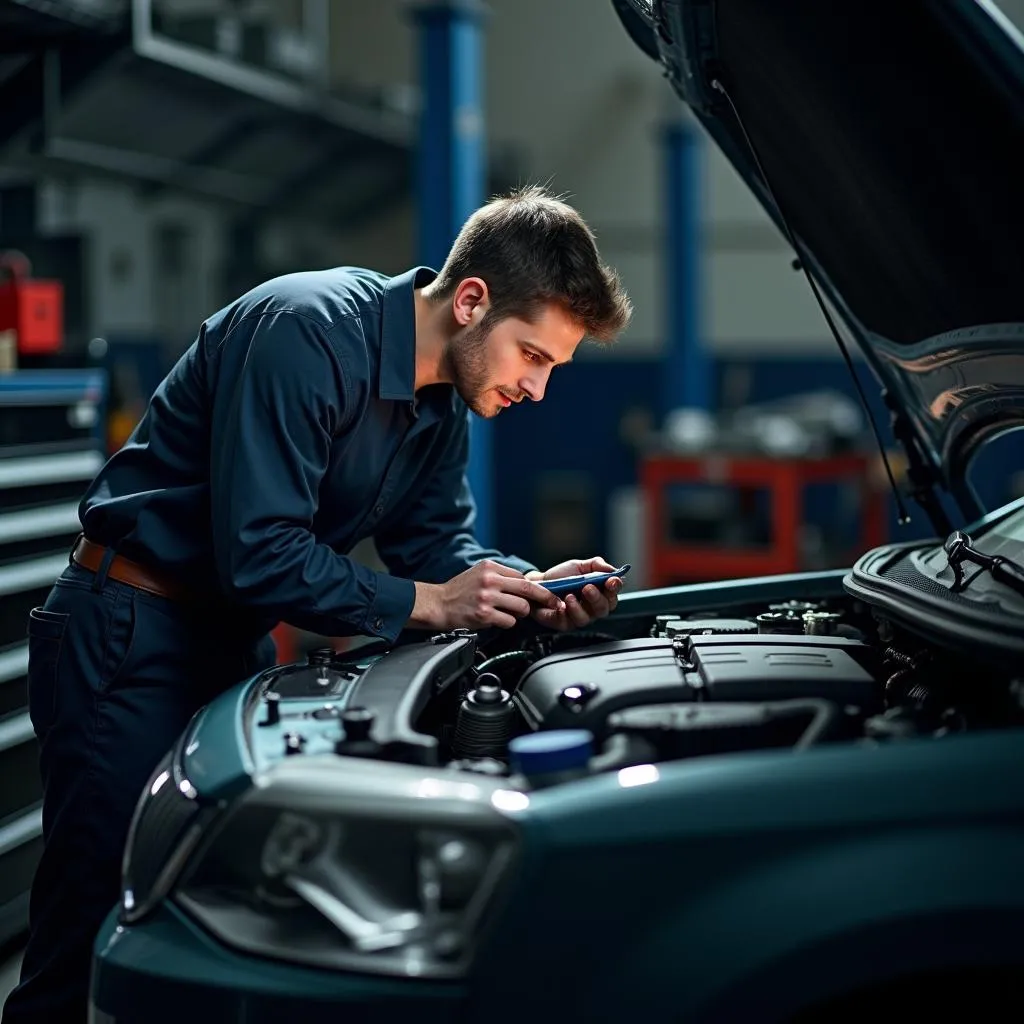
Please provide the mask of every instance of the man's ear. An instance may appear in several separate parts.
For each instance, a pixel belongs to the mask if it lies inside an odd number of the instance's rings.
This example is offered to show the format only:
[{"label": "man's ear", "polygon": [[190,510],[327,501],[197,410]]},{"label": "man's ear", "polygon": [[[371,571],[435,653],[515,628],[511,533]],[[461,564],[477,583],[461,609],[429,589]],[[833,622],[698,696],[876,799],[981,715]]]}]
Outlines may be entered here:
[{"label": "man's ear", "polygon": [[461,327],[480,322],[489,307],[489,293],[487,285],[481,278],[472,277],[461,280],[455,290],[452,301],[453,315],[457,324]]}]

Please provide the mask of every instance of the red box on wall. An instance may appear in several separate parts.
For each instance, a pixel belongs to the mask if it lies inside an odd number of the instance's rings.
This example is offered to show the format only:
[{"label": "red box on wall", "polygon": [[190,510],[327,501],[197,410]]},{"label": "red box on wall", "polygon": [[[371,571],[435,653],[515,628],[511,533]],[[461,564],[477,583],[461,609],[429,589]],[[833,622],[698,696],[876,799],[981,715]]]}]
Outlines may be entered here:
[{"label": "red box on wall", "polygon": [[27,261],[5,254],[0,260],[0,332],[15,331],[17,352],[24,355],[48,354],[60,350],[63,340],[63,284],[54,280],[35,280],[28,276]]},{"label": "red box on wall", "polygon": [[13,330],[16,334],[18,352],[22,354],[39,354],[56,352],[61,348],[63,333],[63,287],[59,281],[15,279],[0,283],[0,331]]}]

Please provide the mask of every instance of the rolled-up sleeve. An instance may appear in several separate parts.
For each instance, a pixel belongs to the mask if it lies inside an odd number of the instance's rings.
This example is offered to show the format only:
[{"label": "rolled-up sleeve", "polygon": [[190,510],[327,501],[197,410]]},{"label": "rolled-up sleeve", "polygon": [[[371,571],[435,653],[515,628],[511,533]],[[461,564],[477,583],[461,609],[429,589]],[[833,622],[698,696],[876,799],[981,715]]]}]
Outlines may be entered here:
[{"label": "rolled-up sleeve", "polygon": [[397,575],[425,582],[443,583],[482,560],[491,559],[524,573],[536,567],[524,560],[481,545],[475,535],[476,506],[466,473],[469,453],[469,412],[455,416],[452,426],[443,437],[443,450],[411,509],[402,517],[401,525],[379,532],[376,538],[377,549],[386,566]]},{"label": "rolled-up sleeve", "polygon": [[216,375],[211,430],[211,516],[216,568],[223,588],[234,599],[267,615],[323,635],[375,635],[393,641],[407,622],[415,600],[415,584],[360,565],[317,540],[311,530],[334,436],[344,429],[349,411],[345,367],[331,336],[338,331],[362,331],[358,318],[345,319],[328,330],[300,312],[268,312],[245,319],[232,329],[231,351],[244,351],[244,361],[222,363]]}]

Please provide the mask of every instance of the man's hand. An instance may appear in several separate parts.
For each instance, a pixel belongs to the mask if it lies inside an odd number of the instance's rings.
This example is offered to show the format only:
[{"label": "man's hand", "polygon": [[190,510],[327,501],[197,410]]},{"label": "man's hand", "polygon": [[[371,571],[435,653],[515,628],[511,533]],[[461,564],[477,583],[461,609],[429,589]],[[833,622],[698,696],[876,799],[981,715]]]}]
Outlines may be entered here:
[{"label": "man's hand", "polygon": [[[606,616],[617,606],[617,595],[623,584],[620,578],[616,577],[609,580],[601,587],[591,584],[586,585],[579,596],[572,594],[565,595],[563,607],[559,610],[548,606],[534,609],[533,616],[542,625],[560,631],[583,628],[595,620]],[[595,572],[611,572],[617,568],[599,556],[588,559],[566,561],[543,572],[531,572],[526,574],[527,580],[549,580]]]},{"label": "man's hand", "polygon": [[486,559],[442,584],[416,583],[416,598],[409,626],[423,628],[452,629],[461,627],[475,629],[490,627],[509,628],[516,624],[517,619],[526,617],[541,608],[553,615],[564,614],[564,606],[560,598],[515,570]]}]

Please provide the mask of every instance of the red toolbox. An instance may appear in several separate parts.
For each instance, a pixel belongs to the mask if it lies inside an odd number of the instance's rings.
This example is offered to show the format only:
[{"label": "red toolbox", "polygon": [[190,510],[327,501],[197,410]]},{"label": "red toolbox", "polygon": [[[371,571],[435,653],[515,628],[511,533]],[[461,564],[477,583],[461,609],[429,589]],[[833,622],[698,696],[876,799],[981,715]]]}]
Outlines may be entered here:
[{"label": "red toolbox", "polygon": [[0,257],[0,333],[14,332],[16,351],[21,355],[49,354],[60,350],[63,340],[63,286],[60,281],[31,279],[29,261],[19,253],[2,253]]}]

